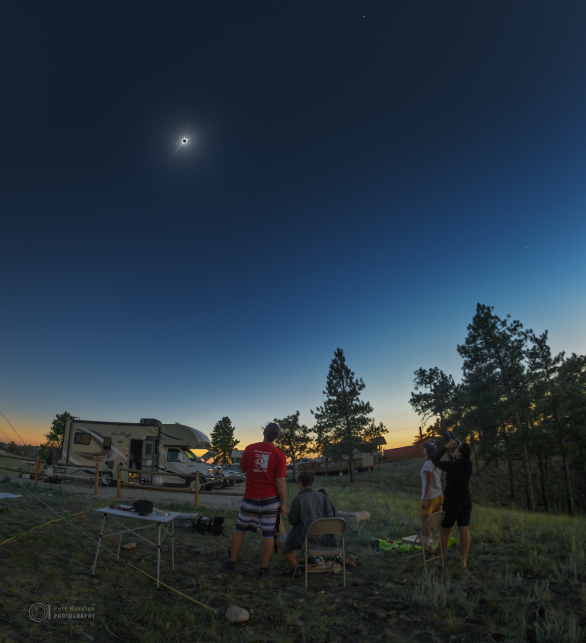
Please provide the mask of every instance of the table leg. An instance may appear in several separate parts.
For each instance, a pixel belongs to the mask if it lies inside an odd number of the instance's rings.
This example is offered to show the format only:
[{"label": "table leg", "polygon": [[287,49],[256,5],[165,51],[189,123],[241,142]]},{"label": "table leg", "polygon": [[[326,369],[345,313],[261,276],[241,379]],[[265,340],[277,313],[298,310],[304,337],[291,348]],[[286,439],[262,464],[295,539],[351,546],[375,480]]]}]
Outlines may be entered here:
[{"label": "table leg", "polygon": [[117,556],[117,560],[119,560],[120,554],[121,545],[122,535],[122,531],[120,534],[118,546]]},{"label": "table leg", "polygon": [[172,520],[171,523],[171,527],[172,531],[171,535],[172,539],[172,569],[174,572],[174,520]]},{"label": "table leg", "polygon": [[158,532],[157,555],[157,583],[156,588],[159,589],[160,564],[161,539],[161,523],[158,523]]},{"label": "table leg", "polygon": [[101,530],[99,537],[94,564],[92,572],[92,576],[96,575],[95,574],[96,567],[100,548],[102,536],[103,535],[106,518],[106,514],[104,514]]}]

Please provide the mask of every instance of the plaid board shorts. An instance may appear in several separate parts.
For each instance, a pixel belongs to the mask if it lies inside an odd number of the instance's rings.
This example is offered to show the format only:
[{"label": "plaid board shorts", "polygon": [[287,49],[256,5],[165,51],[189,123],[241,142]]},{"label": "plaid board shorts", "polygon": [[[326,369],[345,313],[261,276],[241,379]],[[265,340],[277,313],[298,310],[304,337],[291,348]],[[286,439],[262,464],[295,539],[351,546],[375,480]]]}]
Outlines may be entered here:
[{"label": "plaid board shorts", "polygon": [[273,538],[276,534],[276,520],[280,506],[280,501],[278,496],[259,499],[243,498],[242,500],[236,526],[236,531],[241,532],[249,532],[256,533],[260,521],[263,538]]}]

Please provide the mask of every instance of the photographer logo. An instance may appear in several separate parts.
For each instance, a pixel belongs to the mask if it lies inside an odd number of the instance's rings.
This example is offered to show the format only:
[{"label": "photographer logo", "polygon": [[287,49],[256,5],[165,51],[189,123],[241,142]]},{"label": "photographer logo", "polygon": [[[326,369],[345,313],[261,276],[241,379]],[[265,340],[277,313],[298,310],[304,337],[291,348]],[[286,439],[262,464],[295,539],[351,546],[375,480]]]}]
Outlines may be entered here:
[{"label": "photographer logo", "polygon": [[28,611],[29,615],[29,618],[33,621],[38,623],[50,618],[50,607],[51,606],[39,603],[31,605]]},{"label": "photographer logo", "polygon": [[96,608],[95,604],[85,605],[52,605],[36,603],[27,607],[28,615],[31,621],[38,623],[48,620],[78,619],[91,620],[95,619],[95,612]]}]

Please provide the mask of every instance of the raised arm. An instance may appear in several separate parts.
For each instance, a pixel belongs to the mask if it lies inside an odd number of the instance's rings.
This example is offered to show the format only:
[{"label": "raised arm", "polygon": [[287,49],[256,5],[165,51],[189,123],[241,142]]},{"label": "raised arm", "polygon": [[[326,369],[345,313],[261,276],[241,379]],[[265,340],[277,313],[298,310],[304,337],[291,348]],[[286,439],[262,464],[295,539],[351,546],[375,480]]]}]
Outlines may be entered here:
[{"label": "raised arm", "polygon": [[446,472],[454,467],[454,463],[446,461],[442,462],[441,459],[446,452],[448,450],[444,447],[438,452],[437,456],[432,459],[433,465],[441,470]]}]

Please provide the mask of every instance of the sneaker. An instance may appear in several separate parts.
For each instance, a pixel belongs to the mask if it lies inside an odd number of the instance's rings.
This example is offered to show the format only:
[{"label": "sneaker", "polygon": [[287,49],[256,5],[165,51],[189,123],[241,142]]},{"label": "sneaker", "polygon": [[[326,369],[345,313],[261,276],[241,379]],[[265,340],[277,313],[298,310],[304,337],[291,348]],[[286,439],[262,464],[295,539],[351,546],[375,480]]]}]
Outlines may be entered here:
[{"label": "sneaker", "polygon": [[231,561],[230,561],[223,563],[221,569],[224,572],[231,572],[235,571],[235,563]]},{"label": "sneaker", "polygon": [[269,568],[267,567],[261,567],[259,572],[257,574],[257,578],[259,579],[263,579],[269,577]]}]

